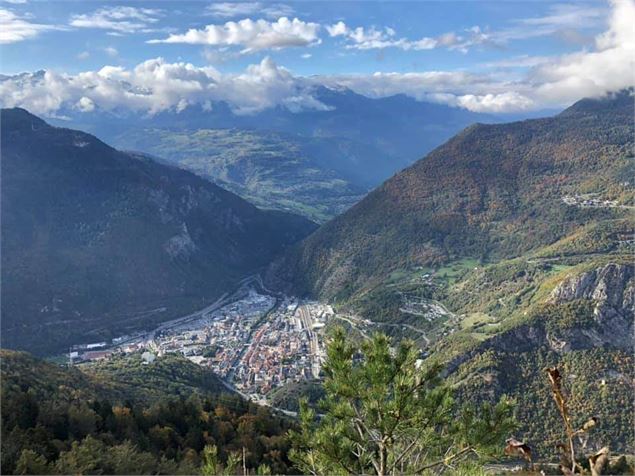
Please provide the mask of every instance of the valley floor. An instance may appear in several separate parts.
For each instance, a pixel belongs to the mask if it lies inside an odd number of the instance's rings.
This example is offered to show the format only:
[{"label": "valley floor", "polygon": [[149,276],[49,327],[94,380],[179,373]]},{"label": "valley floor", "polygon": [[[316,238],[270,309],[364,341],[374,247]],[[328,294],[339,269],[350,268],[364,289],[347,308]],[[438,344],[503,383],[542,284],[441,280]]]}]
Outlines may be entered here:
[{"label": "valley floor", "polygon": [[191,361],[212,371],[221,378],[227,387],[254,401],[267,405],[267,393],[291,383],[311,380],[319,377],[324,356],[324,327],[336,317],[331,306],[287,296],[276,295],[265,290],[255,278],[247,278],[238,290],[229,296],[225,295],[213,304],[199,311],[163,324],[153,330],[114,338],[111,343],[104,342],[71,346],[68,357],[71,364],[86,365],[125,354],[142,353],[145,365],[152,365],[156,358],[169,353],[181,354]]}]

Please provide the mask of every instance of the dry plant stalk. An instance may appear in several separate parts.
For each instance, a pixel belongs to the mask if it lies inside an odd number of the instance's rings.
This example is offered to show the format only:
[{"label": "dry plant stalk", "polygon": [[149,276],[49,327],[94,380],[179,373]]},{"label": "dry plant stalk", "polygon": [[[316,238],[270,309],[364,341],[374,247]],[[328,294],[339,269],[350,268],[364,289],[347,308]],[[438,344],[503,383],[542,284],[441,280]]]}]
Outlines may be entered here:
[{"label": "dry plant stalk", "polygon": [[[565,458],[570,458],[570,468],[566,464],[561,464],[560,468],[565,476],[571,475],[575,475],[577,469],[582,473],[582,467],[576,462],[575,453],[574,440],[577,435],[584,449],[586,445],[588,437],[588,432],[595,427],[598,421],[596,417],[591,417],[579,430],[574,430],[571,421],[567,404],[567,397],[563,391],[562,384],[562,376],[557,367],[551,367],[545,369],[548,375],[549,381],[552,391],[552,395],[564,423],[566,433],[568,442],[566,446],[562,444],[557,445],[563,452],[565,459],[565,463],[569,463]],[[609,450],[606,446],[596,454],[589,458],[591,470],[593,476],[600,475],[608,461]]]},{"label": "dry plant stalk", "polygon": [[546,369],[551,387],[553,397],[564,423],[568,442],[568,448],[570,453],[571,463],[571,473],[575,474],[577,463],[575,459],[574,437],[576,433],[573,429],[568,411],[566,399],[562,389],[562,377],[557,367],[551,367]]},{"label": "dry plant stalk", "polygon": [[609,459],[609,447],[604,447],[594,455],[589,457],[589,462],[592,476],[597,476],[601,475],[605,467],[608,463]]}]

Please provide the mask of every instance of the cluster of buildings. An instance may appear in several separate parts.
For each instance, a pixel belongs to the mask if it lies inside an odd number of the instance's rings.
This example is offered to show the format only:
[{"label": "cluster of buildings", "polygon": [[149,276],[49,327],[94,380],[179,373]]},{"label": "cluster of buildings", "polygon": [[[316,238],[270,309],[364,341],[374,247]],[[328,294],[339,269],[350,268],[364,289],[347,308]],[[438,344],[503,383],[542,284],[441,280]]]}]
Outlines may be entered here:
[{"label": "cluster of buildings", "polygon": [[318,377],[324,357],[324,350],[321,332],[327,321],[334,313],[332,307],[313,302],[302,303],[294,299],[280,299],[251,290],[244,298],[212,311],[204,312],[192,319],[185,319],[169,325],[163,325],[152,332],[119,337],[110,343],[103,342],[71,347],[69,355],[71,364],[108,358],[114,353],[127,353],[142,352],[144,364],[151,364],[155,357],[168,353],[180,353],[191,361],[208,368],[225,380],[227,384],[256,400],[261,400],[271,390],[290,382]]},{"label": "cluster of buildings", "polygon": [[149,347],[159,355],[170,352],[178,352],[197,364],[208,367],[232,386],[255,399],[260,399],[270,391],[289,382],[318,377],[324,352],[322,341],[319,337],[320,330],[333,313],[332,307],[314,303],[301,303],[292,299],[280,300],[251,291],[246,297],[201,317],[197,320],[157,332]]},{"label": "cluster of buildings", "polygon": [[285,300],[254,333],[246,350],[242,355],[232,374],[232,382],[239,390],[256,398],[263,396],[273,389],[291,382],[319,377],[324,355],[324,348],[320,333],[326,322],[333,314],[332,307],[314,303],[301,304],[292,300]]},{"label": "cluster of buildings", "polygon": [[562,201],[566,204],[572,206],[576,206],[586,208],[615,208],[620,206],[617,200],[605,200],[594,196],[590,194],[584,195],[566,196],[562,197]]},{"label": "cluster of buildings", "polygon": [[402,301],[402,304],[399,310],[404,313],[406,313],[421,317],[431,323],[440,318],[446,317],[448,313],[440,304],[426,297],[420,293],[407,293],[400,293]]},{"label": "cluster of buildings", "polygon": [[251,291],[246,297],[212,312],[203,315],[198,319],[169,328],[163,329],[155,334],[150,346],[159,355],[171,352],[178,352],[197,364],[211,367],[213,371],[223,378],[226,378],[241,354],[246,344],[250,340],[253,329],[258,323],[276,304],[275,298]]},{"label": "cluster of buildings", "polygon": [[89,361],[94,361],[106,359],[114,352],[108,348],[108,342],[99,342],[97,343],[84,344],[71,346],[69,353],[69,360],[70,364]]}]

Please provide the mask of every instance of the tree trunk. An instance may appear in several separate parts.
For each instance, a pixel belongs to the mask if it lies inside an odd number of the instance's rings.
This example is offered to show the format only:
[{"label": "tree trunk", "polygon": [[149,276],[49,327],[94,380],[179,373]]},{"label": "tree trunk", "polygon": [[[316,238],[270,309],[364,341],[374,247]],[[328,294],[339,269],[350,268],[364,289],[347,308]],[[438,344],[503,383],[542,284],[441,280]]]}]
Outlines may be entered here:
[{"label": "tree trunk", "polygon": [[386,476],[387,454],[387,449],[384,443],[380,441],[379,446],[379,467],[378,476]]}]

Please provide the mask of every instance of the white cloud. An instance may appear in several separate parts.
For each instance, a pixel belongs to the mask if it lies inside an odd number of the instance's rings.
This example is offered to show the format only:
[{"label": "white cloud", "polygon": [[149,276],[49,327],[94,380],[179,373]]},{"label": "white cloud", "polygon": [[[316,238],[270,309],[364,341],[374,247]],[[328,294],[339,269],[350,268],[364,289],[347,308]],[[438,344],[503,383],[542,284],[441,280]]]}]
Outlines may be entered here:
[{"label": "white cloud", "polygon": [[453,72],[441,71],[398,73],[377,72],[371,75],[342,75],[320,78],[320,82],[331,87],[346,87],[370,97],[384,97],[402,93],[420,100],[435,102],[460,107],[479,112],[507,112],[530,109],[536,106],[532,99],[525,95],[525,91],[513,91],[523,84],[499,80],[494,76],[457,71]]},{"label": "white cloud", "polygon": [[461,34],[449,32],[437,37],[423,37],[413,40],[397,36],[395,30],[389,27],[381,29],[374,27],[366,28],[362,27],[350,28],[342,20],[325,28],[331,37],[343,37],[347,40],[346,49],[368,50],[373,49],[396,48],[407,51],[428,50],[442,47],[453,50],[459,50],[465,53],[472,46],[484,44],[490,42],[490,35],[482,30],[477,26],[467,29]]},{"label": "white cloud", "polygon": [[548,13],[542,16],[516,20],[513,26],[496,32],[494,36],[498,42],[506,42],[512,40],[518,40],[550,35],[573,29],[577,30],[597,26],[606,16],[607,12],[605,7],[592,6],[586,3],[582,4],[558,4],[551,6]]},{"label": "white cloud", "polygon": [[148,41],[148,43],[173,43],[196,44],[215,46],[241,46],[245,53],[266,49],[276,49],[295,46],[308,46],[320,43],[318,36],[319,25],[315,23],[305,22],[296,18],[291,20],[286,17],[281,17],[276,22],[271,22],[261,19],[255,21],[250,19],[244,19],[237,22],[230,21],[222,25],[208,25],[203,29],[191,29],[183,34],[173,34],[165,39],[156,39]]},{"label": "white cloud", "polygon": [[148,60],[131,69],[115,66],[106,66],[97,71],[88,71],[74,75],[58,74],[51,71],[16,76],[0,81],[0,103],[5,107],[21,106],[37,114],[52,115],[64,108],[83,110],[98,108],[106,110],[125,108],[138,112],[152,114],[169,109],[180,110],[191,104],[208,104],[212,101],[227,101],[237,114],[247,114],[282,104],[294,112],[304,109],[325,109],[326,107],[311,95],[311,83],[302,78],[295,77],[286,69],[278,66],[268,57],[257,64],[248,66],[244,72],[239,74],[222,74],[211,66],[197,67],[189,63],[169,63],[161,58]]},{"label": "white cloud", "polygon": [[95,108],[110,110],[125,108],[138,112],[152,114],[166,110],[181,110],[188,105],[198,104],[209,108],[214,101],[226,101],[238,114],[248,114],[281,105],[295,112],[306,109],[323,110],[329,109],[314,97],[315,86],[347,87],[371,97],[380,97],[404,93],[416,98],[463,107],[473,110],[492,111],[516,110],[531,107],[531,100],[518,93],[510,93],[516,85],[499,81],[485,75],[476,75],[464,72],[380,73],[369,75],[347,75],[306,77],[296,76],[267,58],[238,74],[224,74],[212,67],[198,67],[188,63],[168,63],[160,57],[139,64],[132,69],[109,65],[97,71],[89,71],[73,75],[63,75],[48,71],[43,74],[14,77],[0,82],[0,102],[4,107],[22,106],[37,114],[52,115],[65,108],[84,110]]},{"label": "white cloud", "polygon": [[438,42],[435,39],[426,37],[413,41],[403,38],[396,38],[396,31],[388,26],[381,29],[374,27],[367,28],[361,27],[351,28],[342,21],[340,21],[335,24],[326,26],[327,31],[331,37],[344,37],[348,42],[346,49],[370,50],[368,49],[399,48],[405,50],[422,50],[435,48]]},{"label": "white cloud", "polygon": [[491,32],[476,25],[459,32],[448,32],[435,37],[423,37],[415,40],[397,36],[395,31],[388,26],[381,29],[374,27],[365,28],[363,27],[351,28],[342,21],[325,27],[331,37],[344,37],[347,41],[346,48],[362,50],[390,48],[398,48],[404,50],[423,50],[441,48],[460,51],[464,53],[477,46],[502,46],[511,41],[557,34],[564,39],[573,39],[578,43],[584,36],[577,30],[596,26],[606,15],[606,9],[594,6],[569,4],[558,4],[550,7],[549,12],[544,16],[515,20],[511,27]]},{"label": "white cloud", "polygon": [[[526,71],[514,72],[513,76],[503,75],[498,69],[505,64],[493,64],[491,73],[472,73],[464,71],[388,72],[353,75],[296,76],[268,58],[247,68],[241,73],[223,73],[210,66],[199,67],[189,63],[170,63],[161,58],[145,61],[130,69],[117,66],[106,66],[97,71],[88,71],[74,75],[59,74],[51,71],[3,78],[0,82],[0,103],[5,107],[22,106],[36,113],[46,115],[64,113],[64,109],[86,110],[93,109],[117,110],[127,108],[137,112],[153,114],[165,110],[181,110],[189,105],[198,104],[207,108],[212,107],[214,101],[226,101],[237,113],[246,114],[281,105],[293,111],[308,109],[323,110],[327,107],[316,99],[314,92],[317,85],[341,88],[346,87],[370,97],[381,97],[404,93],[418,99],[432,101],[484,112],[508,112],[540,108],[565,106],[583,97],[596,96],[634,85],[635,34],[632,26],[635,22],[635,4],[633,0],[616,1],[612,2],[612,10],[606,31],[595,38],[594,46],[576,53],[550,57],[511,57],[508,65],[522,64]],[[373,32],[365,30],[357,37],[370,41],[378,41]],[[384,28],[378,33],[392,39],[395,35]],[[442,41],[457,45],[457,40],[449,37]]]},{"label": "white cloud", "polygon": [[205,47],[201,52],[201,56],[209,63],[213,64],[217,64],[224,63],[230,60],[234,59],[240,55],[237,51],[232,51],[229,47],[213,48]]},{"label": "white cloud", "polygon": [[503,69],[510,68],[525,68],[538,66],[550,61],[550,58],[546,56],[540,56],[520,55],[500,60],[494,61],[482,64],[487,68],[499,68]]},{"label": "white cloud", "polygon": [[331,37],[342,36],[343,36],[347,35],[350,30],[342,20],[337,23],[329,26],[325,26],[328,32]]},{"label": "white cloud", "polygon": [[119,55],[119,53],[117,49],[111,46],[104,48],[104,52],[109,56],[111,57],[115,57]]},{"label": "white cloud", "polygon": [[158,21],[163,11],[156,9],[131,7],[129,6],[115,6],[113,7],[103,7],[89,14],[77,14],[71,16],[69,24],[74,27],[79,28],[91,28],[108,30],[110,34],[119,35],[124,34],[128,34],[140,31],[145,32],[154,31],[150,26]]},{"label": "white cloud", "polygon": [[276,18],[284,16],[290,16],[294,14],[294,10],[291,6],[279,3],[275,4],[264,4],[261,2],[221,2],[217,3],[213,3],[206,8],[206,12],[213,16],[223,18],[229,18],[244,17],[256,14],[271,18]]},{"label": "white cloud", "polygon": [[95,105],[93,101],[89,98],[84,96],[80,98],[80,100],[76,103],[77,108],[83,112],[90,112],[94,110],[95,109]]},{"label": "white cloud", "polygon": [[458,34],[454,32],[450,32],[442,35],[437,38],[438,45],[445,47],[451,50],[457,50],[466,53],[473,47],[486,45],[493,46],[497,46],[498,43],[494,35],[489,32],[483,30],[478,26],[473,26],[473,27],[465,29],[462,33]]},{"label": "white cloud", "polygon": [[580,96],[594,96],[606,91],[615,90],[634,85],[635,54],[635,2],[631,0],[613,0],[608,30],[596,37],[594,51],[583,51],[554,58],[537,67],[530,72],[529,81],[537,85],[535,93],[541,101],[571,101]]},{"label": "white cloud", "polygon": [[531,109],[534,105],[533,100],[516,92],[502,92],[504,93],[477,95],[467,94],[456,96],[456,104],[471,111],[479,112],[500,113],[512,111],[519,111]]},{"label": "white cloud", "polygon": [[90,53],[87,51],[82,51],[84,52],[80,52],[77,56],[77,59],[82,60],[88,59],[90,57]]},{"label": "white cloud", "polygon": [[3,2],[11,4],[23,4],[27,3],[27,0],[2,0]]},{"label": "white cloud", "polygon": [[310,59],[312,56],[313,55],[309,53],[305,53],[301,55],[301,58],[306,59]]},{"label": "white cloud", "polygon": [[512,26],[494,31],[485,30],[478,26],[474,26],[459,33],[449,32],[436,38],[437,46],[442,46],[452,50],[458,50],[464,53],[477,46],[485,46],[502,47],[511,41],[521,40],[552,35],[558,35],[562,40],[578,43],[587,38],[579,30],[597,26],[607,13],[605,8],[595,6],[568,4],[557,4],[551,6],[547,14],[542,16],[519,19],[512,22]]},{"label": "white cloud", "polygon": [[40,33],[55,30],[60,30],[64,28],[59,26],[46,24],[37,23],[26,17],[17,15],[11,11],[6,9],[0,8],[0,44],[5,44],[14,43],[37,37]]}]

